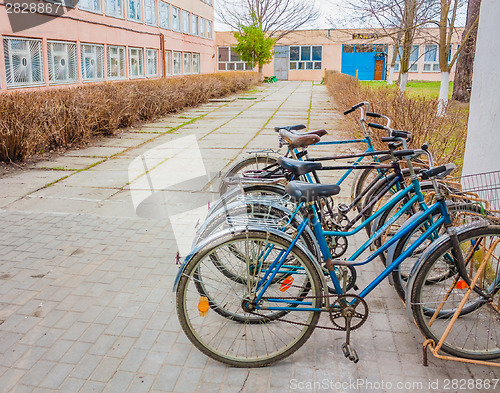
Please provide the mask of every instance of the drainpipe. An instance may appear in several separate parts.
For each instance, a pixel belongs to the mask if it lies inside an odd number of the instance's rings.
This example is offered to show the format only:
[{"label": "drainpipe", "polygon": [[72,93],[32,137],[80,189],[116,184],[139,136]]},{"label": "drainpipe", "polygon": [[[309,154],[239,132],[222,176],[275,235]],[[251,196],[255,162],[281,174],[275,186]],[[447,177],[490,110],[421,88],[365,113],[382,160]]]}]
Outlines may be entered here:
[{"label": "drainpipe", "polygon": [[165,54],[164,35],[163,33],[160,33],[160,50],[162,58],[162,77],[165,78],[166,78],[166,73]]}]

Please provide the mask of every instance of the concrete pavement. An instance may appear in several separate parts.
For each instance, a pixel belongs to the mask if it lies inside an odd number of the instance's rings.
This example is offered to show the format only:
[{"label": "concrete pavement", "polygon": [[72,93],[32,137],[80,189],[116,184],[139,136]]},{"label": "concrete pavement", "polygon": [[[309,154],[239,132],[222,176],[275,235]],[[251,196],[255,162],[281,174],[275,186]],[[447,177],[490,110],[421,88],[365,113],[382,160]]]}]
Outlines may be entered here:
[{"label": "concrete pavement", "polygon": [[[0,179],[0,391],[14,392],[306,392],[335,390],[360,392],[371,391],[446,391],[446,381],[453,379],[499,379],[499,370],[430,358],[429,368],[422,367],[421,353],[422,336],[408,320],[404,308],[392,287],[386,281],[367,298],[371,313],[367,323],[353,333],[353,341],[361,360],[356,365],[343,358],[340,347],[344,339],[343,333],[317,330],[303,347],[291,357],[270,367],[250,370],[230,368],[209,359],[191,346],[177,322],[172,285],[177,271],[176,254],[185,255],[199,221],[216,195],[220,171],[235,160],[246,155],[246,149],[278,147],[274,126],[304,123],[310,128],[326,128],[335,139],[347,136],[338,126],[339,112],[334,110],[325,87],[309,82],[281,82],[257,88],[245,94],[215,101],[124,132],[116,137],[103,140],[88,148],[71,151],[51,161],[43,161]],[[381,269],[380,263],[373,263],[362,270],[360,281],[367,284]],[[362,234],[351,246],[364,239]],[[326,317],[320,323],[329,324]]]}]

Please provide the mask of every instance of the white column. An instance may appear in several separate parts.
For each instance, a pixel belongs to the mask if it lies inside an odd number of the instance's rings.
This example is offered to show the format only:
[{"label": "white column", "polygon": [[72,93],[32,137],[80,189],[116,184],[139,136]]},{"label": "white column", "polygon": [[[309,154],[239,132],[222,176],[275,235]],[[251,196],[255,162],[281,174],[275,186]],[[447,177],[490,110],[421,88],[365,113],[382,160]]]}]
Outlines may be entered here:
[{"label": "white column", "polygon": [[463,175],[500,170],[500,73],[498,69],[500,62],[500,0],[482,0],[478,30],[470,106],[469,123],[464,162]]}]

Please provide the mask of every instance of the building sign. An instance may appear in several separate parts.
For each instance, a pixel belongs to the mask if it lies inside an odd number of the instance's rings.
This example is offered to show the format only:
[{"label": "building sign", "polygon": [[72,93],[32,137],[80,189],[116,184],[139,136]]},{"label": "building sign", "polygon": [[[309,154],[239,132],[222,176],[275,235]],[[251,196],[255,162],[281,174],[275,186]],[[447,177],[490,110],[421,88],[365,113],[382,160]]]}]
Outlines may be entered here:
[{"label": "building sign", "polygon": [[379,38],[378,34],[376,33],[353,33],[352,35],[352,39],[375,39]]}]

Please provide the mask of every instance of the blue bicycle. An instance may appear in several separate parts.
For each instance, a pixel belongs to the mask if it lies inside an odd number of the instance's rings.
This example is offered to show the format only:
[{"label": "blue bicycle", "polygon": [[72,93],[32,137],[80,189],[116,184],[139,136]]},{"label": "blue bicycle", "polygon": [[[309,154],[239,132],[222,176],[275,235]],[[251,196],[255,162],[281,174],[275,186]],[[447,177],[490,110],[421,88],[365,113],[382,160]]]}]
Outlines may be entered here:
[{"label": "blue bicycle", "polygon": [[[177,277],[175,285],[177,310],[180,323],[187,336],[198,349],[214,359],[238,367],[255,367],[264,366],[289,356],[304,344],[317,326],[321,313],[327,313],[332,326],[322,327],[346,332],[346,340],[342,347],[345,356],[356,363],[359,359],[350,341],[351,331],[361,327],[368,317],[368,307],[365,298],[372,290],[399,267],[406,258],[444,226],[447,234],[435,241],[418,262],[415,269],[417,277],[412,277],[409,303],[417,325],[428,338],[436,339],[442,322],[448,320],[457,308],[457,300],[464,289],[472,288],[474,294],[460,313],[464,328],[455,336],[448,336],[441,349],[459,356],[484,359],[500,357],[500,344],[498,301],[500,286],[500,250],[491,250],[500,235],[500,226],[493,226],[484,221],[479,221],[468,227],[453,228],[446,202],[436,181],[432,180],[436,192],[434,204],[416,214],[385,243],[364,260],[357,259],[369,248],[370,240],[345,261],[332,258],[326,238],[333,236],[349,236],[348,232],[324,231],[315,203],[320,197],[337,195],[340,189],[337,185],[326,185],[291,182],[287,187],[287,192],[294,200],[307,206],[308,215],[302,222],[293,238],[278,230],[251,225],[230,228],[212,236],[196,247],[186,259]],[[368,285],[358,293],[347,292],[347,281],[338,278],[336,268],[346,266],[361,266],[370,262],[390,247],[417,233],[418,237]],[[310,222],[322,253],[318,261],[299,240]],[[484,279],[471,284],[471,278],[475,276],[486,249],[493,256],[487,264],[487,274]],[[418,199],[414,195],[386,225],[397,219]],[[330,294],[321,263],[330,271],[330,279],[336,294]],[[427,177],[432,178],[447,168],[439,167],[426,172]],[[239,276],[238,280],[226,275],[220,264]],[[476,338],[462,340],[471,330]],[[393,207],[389,202],[384,209]]]}]

